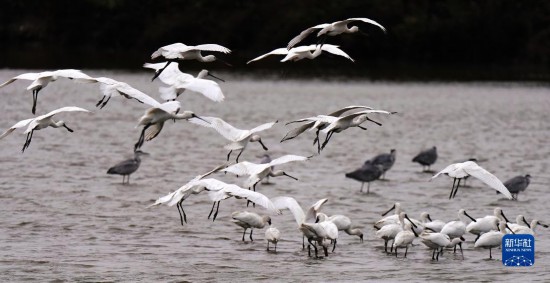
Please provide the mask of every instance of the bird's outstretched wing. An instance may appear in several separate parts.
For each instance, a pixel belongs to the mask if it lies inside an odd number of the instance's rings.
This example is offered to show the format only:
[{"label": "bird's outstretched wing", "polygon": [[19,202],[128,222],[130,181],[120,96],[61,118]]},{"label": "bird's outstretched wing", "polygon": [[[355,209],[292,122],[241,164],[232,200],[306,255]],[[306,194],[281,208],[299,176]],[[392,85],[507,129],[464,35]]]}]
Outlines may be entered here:
[{"label": "bird's outstretched wing", "polygon": [[250,132],[251,134],[266,130],[272,127],[279,121],[275,121],[275,122],[266,123],[258,126],[250,130]]},{"label": "bird's outstretched wing", "polygon": [[360,21],[374,25],[378,27],[385,33],[386,33],[386,29],[381,25],[377,22],[373,20],[366,18],[349,18],[349,19],[342,21],[342,22],[346,24],[350,22],[356,21]]},{"label": "bird's outstretched wing", "polygon": [[203,119],[207,121],[207,122],[194,118],[189,119],[188,121],[195,124],[206,127],[214,128],[217,132],[225,138],[231,141],[238,141],[244,135],[248,135],[250,134],[248,130],[244,130],[238,129],[229,124],[220,118],[214,117],[200,117]]},{"label": "bird's outstretched wing", "polygon": [[200,93],[211,100],[216,102],[220,102],[224,100],[224,96],[221,89],[217,83],[211,80],[196,78],[190,78],[183,81],[176,86],[179,88],[183,88]]},{"label": "bird's outstretched wing", "polygon": [[66,106],[68,107],[63,107],[52,111],[46,114],[36,117],[36,120],[40,120],[54,116],[56,114],[63,112],[72,112],[76,111],[85,112],[90,112],[90,111],[79,107],[73,106]]},{"label": "bird's outstretched wing", "polygon": [[464,170],[467,173],[475,177],[492,188],[498,191],[504,195],[509,199],[513,198],[511,194],[501,181],[494,175],[478,165],[472,162],[472,165],[465,167]]},{"label": "bird's outstretched wing", "polygon": [[193,49],[198,50],[204,51],[208,51],[221,52],[227,54],[231,53],[231,50],[223,46],[216,44],[203,44],[195,46],[194,45]]},{"label": "bird's outstretched wing", "polygon": [[15,129],[27,126],[30,123],[34,120],[35,120],[35,118],[31,118],[29,119],[21,120],[15,124],[3,133],[0,135],[0,139],[1,139],[13,132]]},{"label": "bird's outstretched wing", "polygon": [[339,116],[348,111],[356,109],[360,109],[373,110],[373,108],[372,107],[364,106],[351,105],[340,109],[336,111],[329,114],[327,115],[330,116],[339,117]]},{"label": "bird's outstretched wing", "polygon": [[354,59],[353,59],[346,53],[339,48],[338,47],[338,46],[328,44],[324,44],[321,48],[322,50],[330,53],[336,55],[344,57],[354,62]]},{"label": "bird's outstretched wing", "polygon": [[286,134],[280,142],[284,142],[284,141],[292,139],[296,137],[304,132],[308,129],[312,127],[315,122],[309,122],[291,130]]},{"label": "bird's outstretched wing", "polygon": [[454,164],[449,165],[442,170],[437,173],[433,176],[431,177],[430,181],[436,178],[440,175],[443,174],[447,174],[451,172],[453,172],[457,169],[458,165],[456,163]]},{"label": "bird's outstretched wing", "polygon": [[280,210],[286,209],[290,210],[296,221],[299,227],[305,220],[305,214],[299,203],[293,198],[292,197],[280,196],[281,197],[276,197],[272,199],[272,201],[276,208]]},{"label": "bird's outstretched wing", "polygon": [[310,159],[307,157],[295,155],[285,155],[278,158],[272,160],[269,164],[271,166],[275,166],[291,162],[296,161],[305,161]]},{"label": "bird's outstretched wing", "polygon": [[288,46],[287,44],[287,49],[290,49],[309,35],[313,32],[318,29],[322,29],[330,25],[331,24],[320,24],[313,27],[311,27],[303,31],[298,35],[289,41]]},{"label": "bird's outstretched wing", "polygon": [[12,83],[17,80],[20,79],[30,80],[34,81],[35,80],[39,77],[40,73],[26,73],[19,75],[12,78],[5,82],[0,85],[0,88]]},{"label": "bird's outstretched wing", "polygon": [[248,61],[247,64],[251,63],[252,62],[260,60],[271,55],[286,55],[290,52],[285,48],[279,48],[272,51],[257,57],[253,59]]},{"label": "bird's outstretched wing", "polygon": [[256,173],[258,168],[270,167],[268,165],[262,164],[257,164],[246,161],[245,161],[229,166],[224,169],[219,170],[223,172],[228,172],[234,174],[238,176],[242,176],[254,174]]}]

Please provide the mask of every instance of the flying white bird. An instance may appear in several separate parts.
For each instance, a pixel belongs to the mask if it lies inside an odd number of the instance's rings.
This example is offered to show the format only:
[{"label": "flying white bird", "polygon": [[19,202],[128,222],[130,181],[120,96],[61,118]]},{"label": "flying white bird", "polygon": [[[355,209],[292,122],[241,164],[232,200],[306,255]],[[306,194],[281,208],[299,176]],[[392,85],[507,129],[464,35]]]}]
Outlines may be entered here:
[{"label": "flying white bird", "polygon": [[208,62],[219,61],[227,65],[232,66],[224,61],[212,55],[203,56],[201,51],[219,52],[227,54],[231,53],[231,50],[223,46],[216,44],[203,44],[195,46],[191,46],[180,43],[175,43],[173,44],[167,45],[160,48],[151,55],[151,60],[161,56],[169,60],[168,61],[165,66],[165,67],[158,70],[152,80],[159,76],[170,63],[176,61],[177,59],[182,60],[196,60],[200,62]]},{"label": "flying white bird", "polygon": [[323,45],[317,45],[301,46],[293,48],[289,50],[285,48],[279,48],[274,50],[270,52],[255,58],[247,62],[247,64],[256,61],[260,60],[271,55],[285,55],[281,62],[291,61],[295,62],[306,58],[309,59],[313,59],[319,56],[323,51],[346,58],[354,62],[354,60],[346,53],[339,48],[339,46],[327,44]]},{"label": "flying white bird", "polygon": [[[208,75],[223,82],[225,81],[215,76],[207,70],[201,70],[197,76],[197,77],[184,73],[179,70],[178,63],[176,62],[165,68],[165,69],[159,77],[162,82],[168,86],[164,87],[160,87],[159,90],[162,99],[167,101],[174,100],[182,94],[186,89],[200,93],[209,99],[216,102],[220,102],[224,100],[224,96],[218,84],[214,81],[205,79]],[[143,65],[144,67],[156,70],[157,72],[165,66],[166,62],[161,63],[147,63]]]},{"label": "flying white bird", "polygon": [[22,153],[30,145],[34,131],[43,129],[49,127],[57,128],[62,127],[66,128],[69,132],[73,132],[73,130],[69,128],[63,120],[58,121],[56,122],[53,118],[53,116],[59,113],[66,112],[80,111],[83,112],[91,112],[87,110],[79,107],[71,106],[63,107],[52,111],[46,114],[37,117],[24,120],[18,122],[3,133],[0,137],[1,139],[8,135],[16,129],[18,128],[27,127],[24,133],[27,134],[26,141],[22,149]]},{"label": "flying white bird", "polygon": [[352,22],[360,21],[374,25],[380,28],[385,34],[386,29],[381,25],[375,21],[367,18],[349,18],[349,19],[338,21],[328,24],[328,23],[316,25],[305,30],[295,37],[288,43],[287,48],[290,49],[298,43],[307,37],[313,32],[319,30],[316,37],[322,37],[321,41],[324,42],[326,36],[335,36],[344,33],[355,33],[359,31],[359,28],[356,26],[348,27],[347,25]]},{"label": "flying white bird", "polygon": [[248,130],[237,129],[220,118],[214,117],[203,117],[199,119],[189,119],[189,122],[206,127],[214,128],[218,133],[231,142],[225,146],[225,149],[230,150],[227,156],[227,160],[229,160],[231,153],[235,150],[240,150],[240,151],[236,159],[237,164],[240,156],[246,147],[249,141],[252,142],[258,142],[262,145],[263,149],[267,151],[268,149],[263,143],[260,136],[255,133],[271,128],[278,121],[263,124],[252,129]]},{"label": "flying white bird", "polygon": [[91,78],[79,80],[82,82],[95,83],[100,83],[99,87],[103,95],[103,97],[97,102],[96,107],[103,108],[107,104],[111,97],[120,95],[128,99],[135,99],[141,103],[144,103],[153,106],[161,104],[154,99],[148,95],[135,88],[124,82],[118,81],[110,78],[104,77],[89,77]]},{"label": "flying white bird", "polygon": [[512,195],[500,180],[495,176],[483,168],[473,161],[467,161],[465,162],[452,164],[448,166],[433,176],[430,180],[432,180],[442,174],[447,174],[448,176],[453,178],[453,184],[451,192],[449,199],[454,198],[458,190],[460,184],[460,180],[468,176],[472,176],[475,177],[492,188],[496,190],[504,195],[509,199],[513,199]]},{"label": "flying white bird", "polygon": [[[171,119],[184,119],[188,120],[195,117],[198,121],[203,119],[196,115],[191,111],[186,111],[178,114],[181,105],[179,101],[171,101],[163,103],[162,104],[153,99],[152,103],[152,107],[146,110],[144,115],[140,119],[137,126],[143,125],[143,128],[139,138],[134,147],[134,151],[136,151],[143,145],[144,141],[149,141],[155,138],[159,134],[163,127],[165,121]],[[210,122],[204,121],[202,122],[207,124]]]},{"label": "flying white bird", "polygon": [[79,70],[69,69],[62,69],[62,70],[39,72],[41,73],[25,73],[12,78],[0,85],[0,89],[1,88],[19,79],[30,80],[33,82],[27,87],[27,90],[32,90],[33,100],[32,110],[32,114],[35,114],[36,110],[37,96],[39,91],[47,86],[51,82],[55,81],[61,77],[78,80],[83,79],[85,80],[90,78],[89,76],[83,73]]},{"label": "flying white bird", "polygon": [[223,164],[216,167],[208,172],[197,176],[185,184],[175,191],[157,199],[153,204],[146,208],[163,204],[170,206],[176,205],[180,218],[181,226],[184,222],[187,223],[186,215],[182,205],[183,201],[189,197],[194,194],[199,194],[207,188],[196,181],[198,181],[228,166],[227,164]]}]

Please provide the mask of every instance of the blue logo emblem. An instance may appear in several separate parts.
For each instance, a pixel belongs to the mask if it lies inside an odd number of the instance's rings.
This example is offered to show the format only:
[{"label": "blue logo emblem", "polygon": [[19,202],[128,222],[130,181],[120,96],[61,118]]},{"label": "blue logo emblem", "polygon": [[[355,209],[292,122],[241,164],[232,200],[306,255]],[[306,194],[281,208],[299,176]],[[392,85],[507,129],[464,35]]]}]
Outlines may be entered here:
[{"label": "blue logo emblem", "polygon": [[502,261],[505,266],[533,266],[535,262],[535,240],[533,235],[525,234],[508,234],[503,236],[502,241]]}]

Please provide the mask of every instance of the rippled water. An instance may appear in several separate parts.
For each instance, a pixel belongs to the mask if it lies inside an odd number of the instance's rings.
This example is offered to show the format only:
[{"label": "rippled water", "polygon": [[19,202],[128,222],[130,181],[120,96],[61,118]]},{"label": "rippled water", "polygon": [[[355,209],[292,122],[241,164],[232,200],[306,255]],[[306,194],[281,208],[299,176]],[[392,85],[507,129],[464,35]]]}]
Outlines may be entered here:
[{"label": "rippled water", "polygon": [[[135,126],[146,107],[135,102],[116,97],[101,111],[93,106],[101,97],[97,85],[81,85],[61,80],[40,91],[37,114],[72,105],[94,110],[94,114],[74,113],[59,115],[75,132],[71,134],[62,129],[48,129],[36,132],[31,145],[23,155],[20,151],[25,139],[20,130],[0,141],[0,210],[0,280],[33,281],[61,280],[76,281],[321,281],[381,280],[544,281],[550,279],[550,232],[542,227],[538,229],[535,266],[530,268],[507,268],[502,265],[500,251],[494,251],[494,260],[488,260],[488,251],[472,248],[474,236],[468,235],[463,259],[448,252],[437,262],[431,261],[431,252],[417,240],[406,258],[390,256],[383,253],[383,241],[376,238],[372,224],[395,202],[400,202],[407,213],[417,218],[425,210],[437,219],[454,220],[460,207],[475,217],[482,217],[500,205],[510,219],[519,214],[549,222],[550,214],[547,210],[550,154],[550,93],[547,87],[528,84],[472,83],[397,83],[358,81],[349,82],[313,80],[301,81],[278,79],[266,80],[225,75],[226,83],[221,84],[227,99],[218,105],[196,94],[184,93],[183,107],[205,116],[219,116],[240,128],[250,128],[265,122],[280,120],[276,126],[261,136],[273,157],[285,154],[311,155],[314,151],[311,133],[281,144],[280,140],[289,128],[283,125],[289,120],[333,111],[346,105],[366,105],[399,112],[396,116],[378,118],[384,126],[367,125],[368,131],[353,129],[335,135],[321,155],[305,163],[288,164],[284,170],[300,179],[276,178],[272,186],[260,185],[257,189],[268,196],[293,196],[305,207],[324,197],[330,198],[322,210],[328,214],[346,214],[365,231],[365,243],[345,234],[341,235],[335,252],[322,259],[309,258],[301,246],[301,236],[290,213],[272,217],[273,223],[283,234],[276,253],[267,253],[262,229],[254,232],[255,242],[241,242],[242,229],[229,221],[231,212],[245,209],[245,201],[232,199],[222,202],[217,222],[206,221],[211,205],[206,194],[194,196],[184,202],[189,224],[180,226],[176,207],[144,208],[156,199],[225,160],[224,139],[213,131],[182,121],[167,123],[159,136],[141,148],[150,154],[131,178],[131,185],[121,185],[121,177],[105,174],[108,168],[131,154],[140,132]],[[428,183],[430,174],[420,173],[420,166],[410,161],[417,152],[437,144],[440,157],[433,169],[438,170],[449,164],[471,157],[482,159],[481,165],[503,180],[522,174],[531,173],[533,182],[517,202],[503,199],[478,181],[468,181],[472,187],[461,189],[454,200],[447,199],[452,181],[445,176]],[[360,184],[343,176],[367,159],[392,148],[397,149],[397,162],[387,174],[388,181],[373,182],[370,195],[359,193]],[[0,129],[5,129],[20,120],[31,117],[31,94],[24,90],[28,83],[17,82],[0,89],[2,114]],[[155,96],[158,83],[150,83],[150,74],[89,71],[89,75],[114,77]],[[257,143],[251,143],[240,159],[258,162],[263,151]],[[0,81],[6,80],[23,71],[5,70],[0,72]],[[244,179],[221,174],[216,178],[240,184]]]}]

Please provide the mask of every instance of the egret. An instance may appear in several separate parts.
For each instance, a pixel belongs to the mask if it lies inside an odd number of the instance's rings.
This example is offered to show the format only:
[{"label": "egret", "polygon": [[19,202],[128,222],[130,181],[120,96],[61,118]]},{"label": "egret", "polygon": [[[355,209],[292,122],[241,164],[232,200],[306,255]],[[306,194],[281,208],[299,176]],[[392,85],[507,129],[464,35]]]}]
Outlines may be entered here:
[{"label": "egret", "polygon": [[274,252],[276,252],[277,246],[278,241],[279,243],[280,237],[280,231],[276,228],[270,225],[270,226],[265,232],[265,238],[267,242],[267,251],[270,251],[269,246],[269,244],[270,242],[274,244]]},{"label": "egret", "polygon": [[261,216],[253,212],[243,211],[237,211],[232,213],[231,218],[232,216],[232,222],[241,227],[244,228],[242,239],[242,241],[245,241],[245,234],[247,229],[250,229],[250,235],[249,237],[252,242],[253,240],[252,236],[254,227],[255,228],[261,229],[267,224],[271,225],[271,218],[266,215]]},{"label": "egret", "polygon": [[[529,184],[530,184],[530,180],[531,176],[527,174],[523,176],[522,175],[514,177],[510,179],[503,183],[504,185],[512,195],[513,199],[517,201],[518,194],[526,189]],[[496,193],[499,194],[498,190]]]},{"label": "egret", "polygon": [[374,25],[378,27],[385,33],[386,29],[381,25],[375,21],[367,18],[349,18],[349,19],[338,21],[328,24],[328,23],[316,25],[305,30],[295,37],[288,43],[287,48],[290,49],[308,36],[315,31],[319,30],[316,36],[323,38],[323,42],[326,36],[335,36],[344,33],[355,33],[359,31],[359,28],[356,26],[348,27],[349,22],[350,23],[359,21]]},{"label": "egret", "polygon": [[369,161],[365,162],[362,167],[354,171],[345,174],[346,177],[356,180],[362,183],[361,187],[360,192],[363,192],[363,188],[365,181],[368,184],[367,189],[367,195],[370,191],[370,182],[374,181],[380,178],[382,174],[382,165],[376,165],[372,164],[369,159]]},{"label": "egret", "polygon": [[496,247],[500,247],[502,242],[502,238],[506,233],[506,229],[508,227],[505,221],[495,221],[495,225],[494,230],[500,230],[498,231],[490,231],[481,235],[477,241],[475,242],[474,247],[476,248],[480,247],[481,248],[489,249],[490,253],[490,259],[492,259],[492,255],[491,250]]},{"label": "egret", "polygon": [[382,169],[382,174],[381,179],[385,179],[385,173],[392,167],[395,162],[396,158],[396,150],[391,148],[390,153],[386,153],[380,154],[371,159],[370,162],[374,165],[381,165]]},{"label": "egret", "polygon": [[454,198],[459,188],[461,179],[462,179],[468,176],[473,176],[480,180],[487,185],[503,194],[509,199],[513,198],[509,191],[499,179],[495,176],[483,168],[473,161],[467,161],[465,162],[452,164],[448,166],[433,176],[430,180],[437,178],[440,174],[447,174],[448,176],[453,178],[453,184],[451,192],[449,199]]},{"label": "egret", "polygon": [[228,166],[226,164],[222,164],[205,173],[201,175],[198,175],[188,182],[182,186],[177,190],[157,199],[154,203],[147,208],[158,205],[163,204],[170,206],[176,205],[180,217],[181,225],[183,225],[184,221],[187,223],[186,215],[182,205],[183,201],[189,197],[194,194],[199,194],[207,188],[198,183],[198,181]]},{"label": "egret", "polygon": [[151,60],[161,56],[169,60],[168,61],[164,68],[157,70],[155,76],[151,79],[153,80],[159,76],[168,66],[171,63],[177,60],[196,60],[200,62],[208,62],[219,61],[227,65],[231,66],[231,65],[217,57],[213,55],[202,56],[202,51],[216,52],[220,52],[226,54],[231,53],[231,50],[223,46],[216,44],[203,44],[195,46],[186,45],[182,43],[175,43],[161,47],[151,55]]},{"label": "egret", "polygon": [[78,80],[82,79],[85,80],[91,78],[79,70],[69,69],[62,69],[62,70],[39,72],[41,73],[25,73],[12,78],[9,80],[1,84],[0,87],[1,88],[19,79],[30,80],[33,82],[27,87],[27,90],[32,90],[33,100],[32,110],[32,114],[35,114],[36,110],[36,105],[39,91],[47,86],[51,82],[55,81],[61,77]]},{"label": "egret", "polygon": [[[163,127],[165,121],[171,119],[184,119],[188,120],[194,118],[201,121],[203,119],[191,111],[185,111],[182,113],[178,114],[181,104],[177,101],[170,101],[161,104],[155,100],[154,101],[152,107],[148,109],[138,122],[138,126],[142,125],[144,126],[137,142],[134,147],[134,150],[138,150],[143,145],[144,141],[149,141],[155,138],[159,134]],[[202,122],[208,124],[207,120]]]},{"label": "egret", "polygon": [[422,151],[418,154],[412,159],[412,162],[416,162],[422,165],[423,169],[423,172],[430,172],[430,166],[436,162],[438,156],[437,154],[437,150],[436,146],[432,147],[432,148]]},{"label": "egret", "polygon": [[[218,83],[211,80],[205,79],[208,75],[223,82],[224,81],[207,70],[202,69],[196,77],[182,72],[179,70],[178,63],[173,63],[163,71],[159,78],[164,84],[169,85],[166,87],[160,87],[159,90],[162,99],[167,101],[174,100],[182,94],[187,89],[191,91],[197,92],[203,95],[209,99],[216,102],[221,102],[225,98]],[[142,66],[158,71],[167,63],[154,63],[156,64],[147,63]]]},{"label": "egret", "polygon": [[27,147],[28,148],[31,142],[33,134],[35,130],[40,130],[48,127],[57,128],[63,127],[69,131],[69,132],[73,132],[73,130],[67,126],[65,121],[61,120],[56,122],[53,118],[53,116],[59,113],[66,112],[72,112],[76,111],[85,112],[91,112],[87,110],[79,107],[71,106],[63,107],[52,111],[46,114],[33,118],[22,120],[18,122],[11,127],[3,133],[0,137],[1,139],[8,135],[16,129],[24,127],[28,127],[27,128],[24,133],[27,134],[26,141],[22,149],[23,153]]},{"label": "egret", "polygon": [[261,137],[257,133],[271,128],[278,121],[263,124],[252,129],[248,130],[244,130],[236,128],[219,118],[215,117],[203,117],[199,119],[189,119],[190,122],[201,126],[213,128],[221,135],[232,143],[226,145],[225,149],[230,150],[227,156],[227,160],[229,160],[231,153],[235,150],[240,150],[240,151],[236,159],[236,163],[249,142],[258,142],[262,145],[263,149],[267,151],[268,149],[263,143]]},{"label": "egret", "polygon": [[129,184],[130,175],[136,171],[139,167],[141,162],[141,156],[146,155],[150,155],[147,153],[140,150],[134,152],[134,157],[120,162],[108,169],[107,174],[115,174],[122,175],[123,179],[122,184],[125,184],[125,180],[127,176],[127,184]]},{"label": "egret", "polygon": [[247,62],[247,64],[256,61],[260,60],[267,57],[271,55],[286,55],[280,62],[285,62],[290,61],[295,62],[304,59],[314,59],[318,57],[324,51],[336,55],[341,56],[353,62],[355,61],[346,53],[339,48],[339,46],[327,44],[321,46],[315,45],[303,46],[295,47],[289,50],[285,48],[279,48],[274,50],[270,52],[255,58]]}]

